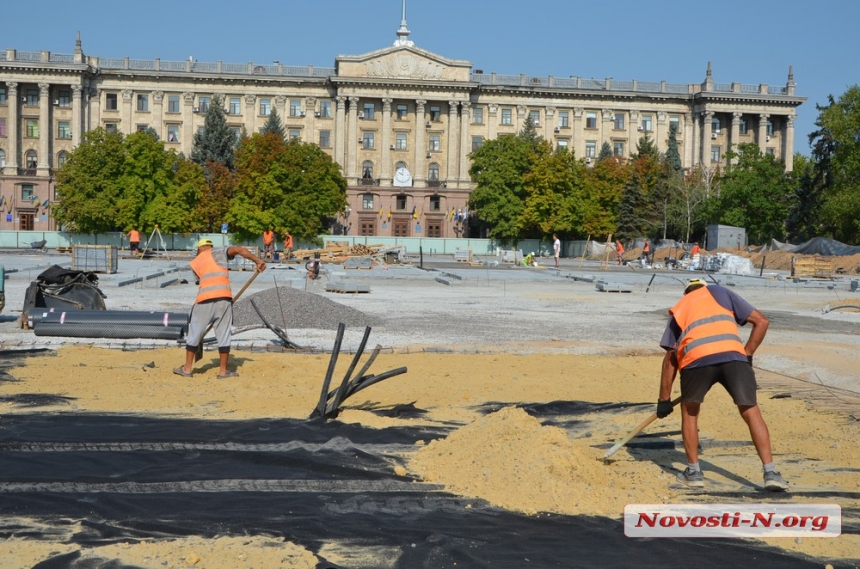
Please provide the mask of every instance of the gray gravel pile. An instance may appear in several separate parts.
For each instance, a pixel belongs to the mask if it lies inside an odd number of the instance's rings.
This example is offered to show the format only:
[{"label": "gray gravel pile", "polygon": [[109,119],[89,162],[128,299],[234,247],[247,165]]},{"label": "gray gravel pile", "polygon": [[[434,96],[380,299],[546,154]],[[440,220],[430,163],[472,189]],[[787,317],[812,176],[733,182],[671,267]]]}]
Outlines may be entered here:
[{"label": "gray gravel pile", "polygon": [[252,299],[268,321],[274,326],[289,329],[337,329],[339,323],[343,323],[348,327],[374,326],[377,319],[353,308],[339,304],[316,294],[288,287],[273,287],[239,299],[235,304],[233,322],[236,327],[248,326],[262,323],[251,303]]}]

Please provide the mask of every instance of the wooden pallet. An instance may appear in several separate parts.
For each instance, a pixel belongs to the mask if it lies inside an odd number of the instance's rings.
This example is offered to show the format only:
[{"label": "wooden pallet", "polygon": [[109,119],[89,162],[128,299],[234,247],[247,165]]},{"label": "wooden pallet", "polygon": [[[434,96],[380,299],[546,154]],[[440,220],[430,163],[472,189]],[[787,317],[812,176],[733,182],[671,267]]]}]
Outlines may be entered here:
[{"label": "wooden pallet", "polygon": [[793,265],[792,276],[799,278],[821,278],[828,279],[832,278],[834,273],[833,262],[830,258],[817,256],[815,257],[803,257],[805,258],[796,257],[792,259]]}]

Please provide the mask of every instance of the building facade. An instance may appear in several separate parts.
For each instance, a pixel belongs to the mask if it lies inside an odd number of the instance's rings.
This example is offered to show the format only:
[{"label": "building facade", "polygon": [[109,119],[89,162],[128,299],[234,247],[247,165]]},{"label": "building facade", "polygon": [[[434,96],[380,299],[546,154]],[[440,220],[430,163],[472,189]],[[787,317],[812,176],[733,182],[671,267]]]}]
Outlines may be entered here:
[{"label": "building facade", "polygon": [[805,99],[796,95],[791,69],[785,86],[714,83],[709,63],[704,82],[691,84],[504,75],[474,69],[469,61],[449,59],[417,47],[410,39],[404,16],[393,46],[362,55],[337,57],[334,68],[179,61],[112,59],[84,54],[79,36],[73,55],[5,50],[0,58],[0,230],[57,230],[49,209],[55,197],[55,174],[85,132],[100,127],[128,134],[153,127],[168,147],[189,156],[194,134],[203,128],[205,112],[216,96],[223,102],[230,125],[237,134],[258,132],[275,108],[289,136],[320,145],[341,167],[348,184],[348,206],[333,224],[333,232],[352,235],[459,237],[470,233],[466,205],[471,189],[469,154],[486,140],[518,132],[529,116],[540,134],[557,147],[566,147],[591,164],[606,141],[617,156],[628,157],[645,133],[665,152],[670,125],[675,124],[684,167],[725,165],[725,152],[741,143],[754,142],[792,168],[795,110]]}]

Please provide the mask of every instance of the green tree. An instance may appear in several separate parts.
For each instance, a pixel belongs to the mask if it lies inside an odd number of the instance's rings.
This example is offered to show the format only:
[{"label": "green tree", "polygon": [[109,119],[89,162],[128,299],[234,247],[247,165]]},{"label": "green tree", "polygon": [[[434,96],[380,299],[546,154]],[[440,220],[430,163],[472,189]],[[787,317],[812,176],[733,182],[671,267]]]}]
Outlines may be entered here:
[{"label": "green tree", "polygon": [[608,142],[603,142],[601,149],[598,155],[596,160],[598,163],[602,161],[613,157],[613,152],[611,147]]},{"label": "green tree", "polygon": [[797,152],[794,157],[794,168],[792,174],[795,195],[787,223],[787,240],[795,242],[802,242],[822,233],[821,224],[821,209],[823,202],[822,186],[817,181],[815,163]]},{"label": "green tree", "polygon": [[185,233],[201,231],[212,231],[195,215],[202,196],[209,187],[206,180],[203,167],[190,161],[177,157],[174,163],[175,170],[172,182],[164,191],[157,194],[146,204],[140,217],[140,226],[149,231],[157,224],[162,232],[176,232]]},{"label": "green tree", "polygon": [[681,174],[683,170],[682,162],[679,150],[677,138],[677,123],[671,122],[669,127],[669,131],[667,143],[667,149],[665,159],[674,174]]},{"label": "green tree", "polygon": [[265,134],[269,132],[273,132],[279,135],[282,139],[286,139],[286,132],[281,119],[277,112],[276,108],[272,108],[271,112],[266,122],[262,128],[261,134]]},{"label": "green tree", "polygon": [[739,154],[729,151],[727,155],[728,160],[738,159],[737,164],[728,166],[721,179],[719,196],[711,200],[707,206],[709,218],[719,223],[746,228],[747,234],[751,242],[761,243],[772,238],[784,240],[786,224],[794,193],[790,177],[785,171],[784,163],[769,154],[763,154],[756,144],[739,144]]},{"label": "green tree", "polygon": [[670,177],[670,187],[673,197],[668,206],[668,214],[670,226],[675,229],[682,241],[688,243],[693,241],[694,232],[703,229],[704,213],[705,205],[710,194],[710,184],[712,180],[712,174],[708,169],[699,165],[687,175],[678,175]]},{"label": "green tree", "polygon": [[477,217],[481,226],[486,229],[491,237],[507,242],[516,242],[520,237],[520,226],[527,195],[524,185],[525,175],[531,171],[541,154],[549,154],[551,150],[546,142],[541,145],[535,144],[530,136],[502,135],[486,142],[471,154],[470,176],[477,187],[470,193],[468,206],[471,214]]},{"label": "green tree", "polygon": [[[637,142],[637,150],[631,157],[631,167],[634,173],[627,185],[621,202],[626,208],[624,212],[619,211],[619,230],[626,239],[644,235],[654,237],[662,227],[664,234],[667,222],[666,212],[668,205],[667,168],[661,158],[657,147],[647,134]],[[625,231],[632,231],[637,228],[641,233],[629,235]],[[629,209],[635,207],[635,212]]]},{"label": "green tree", "polygon": [[523,123],[523,127],[518,134],[519,137],[535,146],[537,146],[543,138],[538,134],[534,122],[530,116],[527,116]]},{"label": "green tree", "polygon": [[[115,219],[117,225],[125,230],[136,227],[145,231],[151,230],[159,222],[157,214],[152,225],[144,224],[142,215],[146,207],[158,197],[163,197],[172,193],[173,187],[174,165],[179,159],[175,153],[165,149],[163,142],[144,131],[131,134],[124,139],[125,157],[122,174],[118,181],[121,191],[116,203]],[[171,230],[163,225],[162,229]]]},{"label": "green tree", "polygon": [[195,134],[193,140],[193,146],[190,156],[190,160],[204,167],[210,162],[217,162],[223,164],[230,170],[234,170],[234,156],[237,143],[237,138],[227,123],[225,110],[220,98],[216,96],[212,100],[205,114],[203,131]]},{"label": "green tree", "polygon": [[67,161],[59,171],[57,179],[57,202],[53,209],[53,213],[57,221],[70,230],[85,233],[95,233],[111,231],[118,229],[117,215],[117,204],[122,195],[120,180],[125,168],[125,150],[122,133],[117,132],[109,133],[101,128],[84,133],[80,144],[68,154]]},{"label": "green tree", "polygon": [[532,170],[525,175],[524,184],[525,197],[523,210],[518,224],[521,236],[538,238],[555,233],[565,237],[580,234],[584,216],[588,211],[588,200],[584,190],[585,165],[565,148],[556,152],[541,155],[541,159],[536,162]]},{"label": "green tree", "polygon": [[295,138],[286,142],[275,132],[264,134],[254,134],[249,138],[244,139],[236,155],[236,173],[234,194],[230,202],[228,218],[234,234],[241,239],[255,239],[266,229],[271,228],[282,234],[287,230],[297,239],[314,240],[326,230],[327,220],[346,207],[346,183],[337,164],[315,144],[304,143]]},{"label": "green tree", "polygon": [[199,200],[196,205],[193,216],[194,220],[193,231],[215,232],[220,230],[221,224],[227,222],[228,215],[230,208],[230,200],[233,196],[235,184],[235,176],[224,164],[210,160],[205,167],[207,187],[202,189]]},{"label": "green tree", "polygon": [[631,168],[625,159],[618,158],[611,160],[600,160],[591,168],[586,169],[585,187],[584,191],[588,199],[588,208],[582,219],[581,235],[590,235],[599,236],[615,234],[617,230],[616,217],[625,186],[631,175]]}]

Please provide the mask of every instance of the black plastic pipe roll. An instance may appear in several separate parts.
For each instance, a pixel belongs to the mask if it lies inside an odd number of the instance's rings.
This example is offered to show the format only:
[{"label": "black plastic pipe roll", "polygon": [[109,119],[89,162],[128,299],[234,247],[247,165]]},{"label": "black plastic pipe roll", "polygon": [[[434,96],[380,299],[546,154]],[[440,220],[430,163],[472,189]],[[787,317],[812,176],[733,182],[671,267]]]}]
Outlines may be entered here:
[{"label": "black plastic pipe roll", "polygon": [[123,339],[151,339],[178,340],[184,336],[184,328],[177,326],[132,325],[112,323],[57,323],[47,322],[43,320],[34,326],[34,335],[39,336],[98,338]]},{"label": "black plastic pipe roll", "polygon": [[95,324],[109,324],[163,326],[177,326],[187,330],[189,317],[187,313],[104,310],[83,310],[79,311],[71,310],[67,311],[55,310],[51,312],[43,312],[33,311],[35,317],[38,312],[39,319],[33,318],[34,323],[38,322],[68,324],[78,323]]}]

